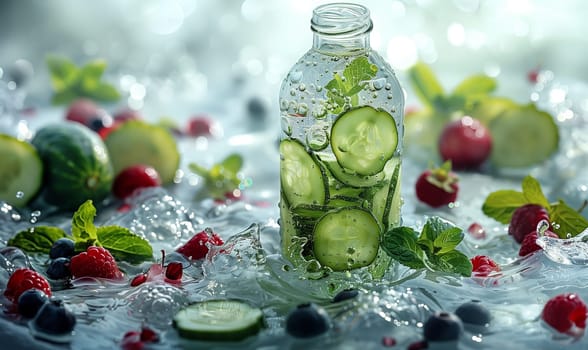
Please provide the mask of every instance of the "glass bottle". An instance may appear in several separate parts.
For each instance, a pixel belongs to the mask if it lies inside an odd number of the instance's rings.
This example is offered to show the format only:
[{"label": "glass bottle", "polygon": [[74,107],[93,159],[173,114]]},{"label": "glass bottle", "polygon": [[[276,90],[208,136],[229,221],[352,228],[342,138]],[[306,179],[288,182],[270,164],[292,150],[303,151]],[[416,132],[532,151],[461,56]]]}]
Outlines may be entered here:
[{"label": "glass bottle", "polygon": [[369,10],[358,4],[334,3],[320,6],[314,9],[311,24],[313,35],[313,47],[300,58],[288,73],[281,86],[279,100],[281,116],[280,163],[281,194],[280,201],[281,248],[283,256],[296,267],[311,271],[347,271],[366,268],[375,277],[381,277],[387,268],[390,260],[379,246],[381,235],[389,229],[400,224],[400,175],[403,127],[404,95],[394,72],[379,54],[370,48],[370,34],[372,26]]}]

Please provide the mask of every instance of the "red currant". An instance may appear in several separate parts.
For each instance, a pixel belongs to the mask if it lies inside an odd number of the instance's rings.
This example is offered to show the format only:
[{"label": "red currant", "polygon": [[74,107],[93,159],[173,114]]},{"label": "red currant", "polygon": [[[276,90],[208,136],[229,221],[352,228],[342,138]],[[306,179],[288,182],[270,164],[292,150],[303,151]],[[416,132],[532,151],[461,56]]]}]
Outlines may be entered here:
[{"label": "red currant", "polygon": [[117,197],[123,199],[131,195],[136,190],[140,188],[151,187],[156,187],[161,185],[161,180],[157,171],[152,167],[144,165],[134,165],[122,170],[115,178],[112,189],[113,194]]}]

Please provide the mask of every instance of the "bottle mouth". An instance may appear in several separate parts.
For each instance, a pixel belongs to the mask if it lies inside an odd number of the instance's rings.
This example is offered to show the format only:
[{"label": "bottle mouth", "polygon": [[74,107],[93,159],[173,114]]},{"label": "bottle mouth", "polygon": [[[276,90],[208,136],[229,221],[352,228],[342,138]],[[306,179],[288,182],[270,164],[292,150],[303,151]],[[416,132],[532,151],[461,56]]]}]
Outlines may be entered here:
[{"label": "bottle mouth", "polygon": [[326,35],[337,35],[346,34],[348,35],[366,33],[371,31],[373,25],[370,17],[370,13],[368,9],[362,5],[350,3],[330,3],[318,7],[314,9],[311,21],[311,28],[314,32]]}]

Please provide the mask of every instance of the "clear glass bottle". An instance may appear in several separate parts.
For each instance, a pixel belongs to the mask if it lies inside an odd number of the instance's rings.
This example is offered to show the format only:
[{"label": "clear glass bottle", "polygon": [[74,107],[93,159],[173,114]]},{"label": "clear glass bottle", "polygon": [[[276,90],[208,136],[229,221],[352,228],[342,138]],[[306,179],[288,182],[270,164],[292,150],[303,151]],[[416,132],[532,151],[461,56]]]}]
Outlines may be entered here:
[{"label": "clear glass bottle", "polygon": [[334,3],[316,7],[312,15],[313,46],[291,69],[282,83],[279,100],[281,115],[280,166],[281,193],[280,214],[282,254],[296,266],[309,270],[346,271],[366,268],[376,277],[380,277],[387,268],[390,260],[379,246],[380,236],[388,229],[400,224],[400,175],[403,127],[404,95],[394,72],[381,56],[370,48],[370,33],[372,26],[369,10],[358,4]]}]

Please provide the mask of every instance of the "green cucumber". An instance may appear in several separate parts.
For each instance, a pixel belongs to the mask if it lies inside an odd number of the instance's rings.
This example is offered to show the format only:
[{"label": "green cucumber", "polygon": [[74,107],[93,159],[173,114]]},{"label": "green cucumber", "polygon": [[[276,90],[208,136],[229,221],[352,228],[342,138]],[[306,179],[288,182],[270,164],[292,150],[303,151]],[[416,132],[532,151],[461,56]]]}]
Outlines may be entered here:
[{"label": "green cucumber", "polygon": [[399,180],[401,167],[399,159],[392,159],[389,164],[394,164],[392,175],[388,186],[382,186],[378,188],[374,188],[374,192],[371,201],[371,210],[374,215],[382,224],[385,230],[390,229],[390,226],[397,226],[400,222],[400,209],[401,205],[400,184]]},{"label": "green cucumber", "polygon": [[291,139],[281,140],[279,148],[281,160],[280,163],[280,178],[282,191],[288,203],[292,206],[296,206],[302,204],[313,204],[320,205],[324,204],[328,195],[328,186],[324,170],[306,150],[300,142]]},{"label": "green cucumber", "polygon": [[331,148],[342,168],[348,169],[360,175],[374,175],[382,171],[385,165],[394,154],[398,145],[398,133],[395,119],[388,112],[367,106],[352,109],[339,116],[334,123],[331,130]]},{"label": "green cucumber", "polygon": [[558,128],[552,116],[545,112],[538,110],[533,104],[507,110],[495,118],[488,124],[493,140],[492,150],[490,158],[492,165],[501,168],[521,168],[538,164],[546,160],[558,150],[559,138]]},{"label": "green cucumber", "polygon": [[18,207],[25,206],[37,193],[41,187],[43,178],[43,165],[39,155],[35,148],[30,144],[8,135],[0,134],[0,157],[2,165],[0,167],[0,201],[4,201],[11,205]]},{"label": "green cucumber", "polygon": [[380,183],[384,180],[384,173],[380,172],[374,175],[362,175],[352,172],[341,167],[337,160],[333,160],[329,161],[321,159],[322,162],[332,175],[336,179],[340,182],[348,186],[359,188],[364,187],[369,187],[374,186]]},{"label": "green cucumber", "polygon": [[367,266],[374,261],[378,253],[381,229],[379,224],[372,214],[364,209],[356,207],[343,207],[329,212],[320,218],[315,225],[313,239],[313,251],[316,258],[322,265],[327,266],[336,271],[344,271]]},{"label": "green cucumber", "polygon": [[239,341],[251,336],[256,335],[264,326],[264,318],[261,309],[253,307],[242,301],[232,300],[212,300],[200,302],[192,304],[181,310],[173,317],[173,325],[177,330],[180,336],[185,338],[208,341]]}]

